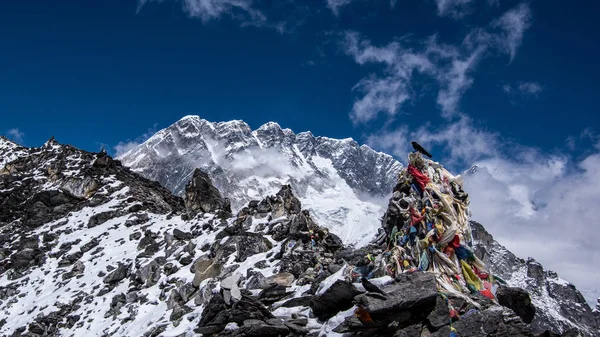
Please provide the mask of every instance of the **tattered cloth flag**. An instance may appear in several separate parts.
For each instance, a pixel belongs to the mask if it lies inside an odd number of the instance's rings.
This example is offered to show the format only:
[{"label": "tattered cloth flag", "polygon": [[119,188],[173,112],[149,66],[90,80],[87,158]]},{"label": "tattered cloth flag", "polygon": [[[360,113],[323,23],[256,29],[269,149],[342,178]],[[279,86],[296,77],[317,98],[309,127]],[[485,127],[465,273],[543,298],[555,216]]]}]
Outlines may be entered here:
[{"label": "tattered cloth flag", "polygon": [[468,220],[469,216],[468,206],[469,202],[468,194],[462,190],[462,178],[451,174],[438,163],[423,157],[418,151],[408,154],[408,167],[401,171],[387,211],[383,219],[383,227],[387,240],[378,240],[382,245],[386,245],[386,250],[383,256],[383,267],[375,266],[370,275],[378,274],[378,268],[396,278],[400,274],[418,270],[435,273],[439,292],[463,297],[470,301],[465,294],[479,292],[485,296],[494,299],[493,286],[496,281],[483,262],[475,256],[472,250],[472,235]]}]

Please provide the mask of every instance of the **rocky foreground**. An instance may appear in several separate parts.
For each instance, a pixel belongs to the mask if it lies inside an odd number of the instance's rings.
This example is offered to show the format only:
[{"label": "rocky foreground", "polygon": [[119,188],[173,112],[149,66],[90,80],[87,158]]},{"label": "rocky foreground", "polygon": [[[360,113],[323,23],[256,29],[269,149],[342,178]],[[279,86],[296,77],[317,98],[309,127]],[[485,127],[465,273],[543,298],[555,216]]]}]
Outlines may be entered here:
[{"label": "rocky foreground", "polygon": [[[103,153],[89,153],[50,140],[42,148],[23,150],[0,171],[0,336],[223,336],[333,336],[337,335],[404,336],[449,336],[452,332],[462,336],[556,336],[527,324],[538,314],[525,290],[512,287],[500,287],[494,300],[477,293],[460,296],[439,292],[434,274],[420,271],[375,275],[366,283],[356,282],[356,268],[371,263],[369,257],[383,254],[385,246],[371,245],[359,250],[344,246],[341,239],[316,222],[296,198],[290,186],[285,186],[275,195],[251,202],[235,216],[231,214],[230,202],[220,194],[206,174],[196,170],[185,188],[185,200],[175,196],[155,182],[142,178]],[[568,331],[563,336],[594,335],[594,331]]]}]

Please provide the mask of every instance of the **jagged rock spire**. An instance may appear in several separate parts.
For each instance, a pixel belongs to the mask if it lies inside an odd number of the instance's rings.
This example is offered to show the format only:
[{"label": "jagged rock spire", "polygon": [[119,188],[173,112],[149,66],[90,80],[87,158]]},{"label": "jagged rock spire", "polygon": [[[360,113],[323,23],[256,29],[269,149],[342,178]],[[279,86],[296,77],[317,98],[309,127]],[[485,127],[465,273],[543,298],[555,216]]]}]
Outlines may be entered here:
[{"label": "jagged rock spire", "polygon": [[214,186],[210,177],[207,173],[197,168],[193,171],[192,179],[187,184],[185,188],[185,205],[188,212],[192,217],[201,212],[206,213],[213,213],[219,210],[229,214],[231,213],[230,204],[229,200],[222,198],[220,191]]}]

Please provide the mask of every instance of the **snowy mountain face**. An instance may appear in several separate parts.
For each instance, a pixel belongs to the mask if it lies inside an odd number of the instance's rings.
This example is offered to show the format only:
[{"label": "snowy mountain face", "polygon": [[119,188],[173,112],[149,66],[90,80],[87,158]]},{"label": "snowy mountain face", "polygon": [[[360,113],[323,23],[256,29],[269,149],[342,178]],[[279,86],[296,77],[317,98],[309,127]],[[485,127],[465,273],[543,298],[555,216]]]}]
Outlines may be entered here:
[{"label": "snowy mountain face", "polygon": [[2,169],[6,163],[10,162],[16,159],[27,155],[28,152],[27,149],[9,140],[3,136],[0,136],[0,169]]},{"label": "snowy mountain face", "polygon": [[252,200],[259,200],[265,196],[277,192],[284,184],[290,184],[304,206],[316,220],[340,236],[345,243],[363,246],[371,240],[380,224],[379,217],[383,214],[387,199],[403,165],[388,155],[376,152],[366,146],[360,146],[351,139],[338,140],[324,137],[315,137],[309,132],[296,134],[289,129],[282,129],[277,123],[268,123],[253,131],[246,123],[239,121],[213,123],[194,116],[187,116],[169,127],[158,132],[144,143],[119,157],[124,165],[150,179],[156,180],[180,196],[195,167],[207,172],[223,195],[231,199],[233,211],[237,210]]},{"label": "snowy mountain face", "polygon": [[591,309],[581,294],[574,285],[560,278],[555,272],[544,270],[542,265],[533,259],[524,260],[517,257],[496,241],[485,229],[482,225],[476,222],[471,222],[475,244],[475,252],[487,264],[494,267],[493,272],[502,278],[512,286],[519,287],[529,292],[533,303],[537,309],[535,318],[531,324],[533,328],[540,331],[549,330],[566,333],[573,329],[577,329],[585,336],[600,336],[600,315],[597,311]]},{"label": "snowy mountain face", "polygon": [[[342,240],[319,223],[294,195],[291,186],[285,184],[275,194],[247,204],[233,217],[228,210],[228,204],[206,175],[196,170],[184,186],[185,201],[155,182],[142,177],[103,153],[89,153],[51,140],[40,148],[27,149],[0,169],[0,336],[338,336],[342,334],[382,336],[449,336],[450,311],[447,304],[438,294],[434,274],[420,272],[404,273],[395,278],[376,275],[368,281],[386,294],[370,293],[356,278],[354,266],[364,266],[366,256],[385,256],[385,250],[374,244],[358,250],[344,246]],[[473,296],[451,299],[462,318],[453,325],[462,336],[479,336],[482,330],[494,336],[539,336],[511,310],[484,298]],[[576,303],[578,293],[566,285],[562,288],[548,288],[561,308],[571,309],[557,313],[586,332],[587,312],[565,303]],[[499,254],[497,244],[474,225],[475,241],[490,254],[486,258],[495,269],[521,268],[510,253]],[[506,269],[506,279],[514,283],[519,272]],[[542,316],[543,319],[561,319],[554,316]],[[556,277],[556,285],[564,283]],[[545,327],[556,321],[547,321]]]}]

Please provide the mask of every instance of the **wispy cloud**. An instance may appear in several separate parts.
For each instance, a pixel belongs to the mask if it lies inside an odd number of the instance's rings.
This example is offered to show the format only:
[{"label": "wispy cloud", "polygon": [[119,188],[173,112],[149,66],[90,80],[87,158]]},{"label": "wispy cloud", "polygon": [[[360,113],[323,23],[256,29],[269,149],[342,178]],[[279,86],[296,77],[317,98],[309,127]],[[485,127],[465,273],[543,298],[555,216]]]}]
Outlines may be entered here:
[{"label": "wispy cloud", "polygon": [[355,124],[368,122],[376,118],[378,114],[382,112],[392,117],[401,112],[402,106],[416,96],[413,86],[413,81],[416,74],[425,75],[438,84],[439,88],[437,102],[441,109],[444,117],[451,118],[458,110],[458,104],[461,97],[472,84],[470,73],[475,68],[480,57],[485,49],[481,47],[473,49],[466,45],[456,47],[442,44],[438,42],[436,36],[430,37],[425,43],[415,44],[413,48],[403,46],[400,42],[394,41],[383,47],[373,46],[371,42],[352,32],[346,34],[344,41],[344,51],[353,58],[358,64],[375,63],[384,65],[382,75],[372,75],[362,80],[353,89],[361,92],[365,95],[355,102],[351,113],[351,117]]},{"label": "wispy cloud", "polygon": [[355,0],[326,0],[327,4],[327,6],[332,12],[335,16],[338,16],[341,8],[349,4]]},{"label": "wispy cloud", "polygon": [[19,144],[23,144],[22,143],[24,139],[25,133],[19,130],[19,128],[13,128],[6,131],[6,137]]},{"label": "wispy cloud", "polygon": [[115,152],[115,158],[123,154],[136,147],[147,140],[156,133],[157,129],[157,122],[154,125],[141,135],[135,138],[134,140],[128,139],[124,141],[121,141],[114,146],[113,148]]},{"label": "wispy cloud", "polygon": [[516,105],[518,99],[535,98],[539,98],[540,94],[544,91],[544,87],[540,83],[536,82],[528,82],[522,81],[513,85],[507,84],[502,85],[502,90],[508,95],[511,104]]},{"label": "wispy cloud", "polygon": [[536,96],[543,91],[542,87],[539,83],[535,82],[520,82],[518,86],[520,92],[527,94]]},{"label": "wispy cloud", "polygon": [[530,8],[525,2],[515,8],[508,11],[498,19],[492,23],[492,27],[498,28],[502,30],[503,39],[498,40],[500,43],[510,56],[511,63],[516,54],[518,48],[521,44],[525,32],[531,25],[532,17]]},{"label": "wispy cloud", "polygon": [[[375,45],[368,39],[355,32],[346,32],[343,37],[342,48],[345,53],[353,58],[357,64],[364,65],[368,63],[382,65],[381,72],[373,74],[360,80],[352,89],[363,94],[355,101],[350,116],[355,124],[365,123],[376,119],[381,112],[391,118],[400,113],[404,105],[417,97],[414,88],[416,74],[424,75],[438,87],[437,102],[443,117],[451,120],[460,114],[460,99],[473,84],[472,74],[482,59],[493,54],[492,51],[498,51],[509,54],[512,61],[525,30],[529,25],[530,16],[528,6],[523,4],[505,13],[501,18],[492,22],[489,27],[472,29],[459,45],[450,45],[439,42],[436,34],[423,41],[413,41],[407,38],[396,40],[382,46]],[[507,26],[511,21],[517,28]],[[535,88],[525,86],[524,89],[536,90]]]},{"label": "wispy cloud", "polygon": [[436,0],[437,12],[439,16],[448,16],[457,19],[464,17],[472,12],[472,5],[475,0]]},{"label": "wispy cloud", "polygon": [[437,77],[438,81],[443,84],[441,89],[438,94],[437,103],[441,107],[443,116],[450,119],[458,110],[460,100],[468,88],[472,85],[473,81],[470,74],[475,68],[486,47],[480,46],[469,54],[463,59],[453,59],[447,71],[440,72]]},{"label": "wispy cloud", "polygon": [[343,42],[343,48],[345,53],[353,57],[358,64],[376,63],[384,65],[383,74],[379,76],[375,75],[365,78],[355,85],[353,89],[363,93],[363,97],[355,102],[350,116],[355,123],[364,123],[376,118],[379,113],[383,112],[392,117],[399,113],[400,109],[405,102],[412,98],[414,94],[411,85],[412,78],[415,72],[426,73],[431,73],[435,71],[435,67],[424,51],[415,51],[409,48],[405,48],[397,41],[392,42],[385,46],[379,47],[372,45],[371,41],[365,39],[356,32],[346,32]]},{"label": "wispy cloud", "polygon": [[497,155],[502,142],[499,134],[479,127],[468,116],[462,115],[456,121],[445,124],[441,127],[435,127],[427,123],[418,128],[409,130],[407,126],[401,126],[394,130],[384,130],[366,137],[367,143],[374,148],[394,154],[400,158],[404,157],[411,148],[410,142],[414,140],[428,148],[437,148],[444,156],[444,161],[456,168],[463,167],[475,162],[479,159]]},{"label": "wispy cloud", "polygon": [[[252,26],[273,29],[282,33],[287,30],[285,22],[274,21],[272,22],[268,20],[266,14],[255,6],[255,1],[251,0],[181,0],[180,2],[185,13],[192,18],[199,18],[205,23],[213,20],[217,20],[224,16],[228,16],[240,22],[242,26]],[[152,2],[174,1],[176,0],[138,0],[138,12],[145,6]]]}]

